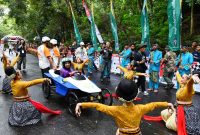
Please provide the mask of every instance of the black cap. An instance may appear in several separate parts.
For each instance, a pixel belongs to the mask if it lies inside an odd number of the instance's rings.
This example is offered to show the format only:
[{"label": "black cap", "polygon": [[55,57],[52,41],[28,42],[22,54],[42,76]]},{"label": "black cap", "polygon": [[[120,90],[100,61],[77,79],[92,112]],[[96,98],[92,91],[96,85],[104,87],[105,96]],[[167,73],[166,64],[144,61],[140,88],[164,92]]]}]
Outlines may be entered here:
[{"label": "black cap", "polygon": [[188,46],[186,45],[182,45],[181,48],[188,48]]},{"label": "black cap", "polygon": [[138,50],[142,48],[146,48],[148,46],[145,44],[139,44],[137,48],[138,48]]},{"label": "black cap", "polygon": [[117,87],[116,92],[116,93],[119,97],[125,99],[123,100],[129,101],[133,100],[137,95],[138,94],[138,90],[137,86],[134,81],[129,80],[125,79],[124,79],[122,80],[121,80]]}]

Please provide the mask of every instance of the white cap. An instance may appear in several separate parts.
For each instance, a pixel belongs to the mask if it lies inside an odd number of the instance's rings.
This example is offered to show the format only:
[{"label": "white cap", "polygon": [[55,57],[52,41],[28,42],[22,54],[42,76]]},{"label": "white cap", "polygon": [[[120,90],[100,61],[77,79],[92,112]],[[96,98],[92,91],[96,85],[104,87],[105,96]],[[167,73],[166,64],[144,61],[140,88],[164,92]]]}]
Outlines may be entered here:
[{"label": "white cap", "polygon": [[45,36],[43,37],[42,38],[42,42],[45,42],[50,41],[50,38],[46,36]]},{"label": "white cap", "polygon": [[83,45],[85,45],[84,42],[80,42],[81,47]]},{"label": "white cap", "polygon": [[50,42],[51,44],[56,45],[57,45],[57,40],[55,39],[51,39]]}]

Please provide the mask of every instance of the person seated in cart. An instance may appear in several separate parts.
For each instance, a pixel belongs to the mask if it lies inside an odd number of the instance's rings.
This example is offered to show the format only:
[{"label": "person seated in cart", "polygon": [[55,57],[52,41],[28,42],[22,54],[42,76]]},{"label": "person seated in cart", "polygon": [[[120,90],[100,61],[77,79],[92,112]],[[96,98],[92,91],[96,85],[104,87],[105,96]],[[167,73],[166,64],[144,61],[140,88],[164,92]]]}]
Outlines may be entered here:
[{"label": "person seated in cart", "polygon": [[126,68],[123,67],[119,65],[116,67],[118,68],[123,72],[124,76],[124,78],[129,80],[133,80],[135,76],[144,76],[148,77],[148,74],[144,73],[141,73],[134,71],[134,69],[136,65],[134,61],[133,61],[127,65]]},{"label": "person seated in cart", "polygon": [[85,65],[89,60],[90,59],[86,59],[85,61],[80,60],[82,59],[78,57],[76,58],[76,62],[71,62],[74,69],[75,70],[79,72],[84,74],[84,70],[83,69]]},{"label": "person seated in cart", "polygon": [[62,61],[62,67],[60,71],[60,76],[64,78],[72,76],[75,72],[76,71],[72,71],[71,67],[72,63],[70,59],[66,58],[65,57]]},{"label": "person seated in cart", "polygon": [[141,135],[140,125],[141,121],[141,118],[147,113],[154,110],[154,109],[164,107],[169,107],[173,108],[173,106],[171,103],[163,102],[155,102],[149,103],[145,105],[142,104],[138,105],[133,104],[133,101],[136,97],[138,93],[138,89],[137,86],[134,81],[123,79],[119,84],[116,90],[117,95],[119,96],[119,100],[125,103],[122,104],[124,105],[118,106],[109,106],[98,103],[90,103],[92,102],[84,103],[78,103],[75,110],[77,116],[80,116],[81,112],[81,107],[84,108],[95,108],[99,111],[106,113],[108,115],[112,116],[115,120],[118,126],[118,129],[116,135],[129,135],[127,134]]}]

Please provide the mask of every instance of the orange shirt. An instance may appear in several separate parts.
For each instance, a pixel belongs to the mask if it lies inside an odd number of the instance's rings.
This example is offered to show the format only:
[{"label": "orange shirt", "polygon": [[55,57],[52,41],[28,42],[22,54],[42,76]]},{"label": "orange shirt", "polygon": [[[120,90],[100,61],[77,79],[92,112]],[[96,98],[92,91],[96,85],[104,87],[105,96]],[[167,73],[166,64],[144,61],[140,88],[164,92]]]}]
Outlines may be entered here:
[{"label": "orange shirt", "polygon": [[58,57],[60,57],[60,53],[58,47],[56,46],[57,47],[53,47],[53,51],[55,56]]}]

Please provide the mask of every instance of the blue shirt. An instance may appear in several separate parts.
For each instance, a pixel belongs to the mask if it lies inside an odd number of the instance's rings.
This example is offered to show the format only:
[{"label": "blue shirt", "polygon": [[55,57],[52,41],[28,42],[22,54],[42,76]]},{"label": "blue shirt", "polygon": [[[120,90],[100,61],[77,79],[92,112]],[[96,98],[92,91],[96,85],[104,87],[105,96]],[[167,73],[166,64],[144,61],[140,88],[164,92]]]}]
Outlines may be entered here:
[{"label": "blue shirt", "polygon": [[158,50],[154,50],[156,51],[152,51],[150,54],[150,58],[153,62],[154,63],[150,63],[150,67],[149,72],[154,71],[155,71],[159,72],[160,68],[160,62],[162,58],[162,52]]},{"label": "blue shirt", "polygon": [[181,61],[180,65],[178,66],[182,66],[184,68],[182,69],[189,70],[190,70],[190,66],[193,64],[193,55],[191,53],[187,52],[185,53],[181,53],[181,55],[180,57],[180,53],[176,61],[176,65],[178,65],[179,63],[179,62],[181,56]]},{"label": "blue shirt", "polygon": [[95,53],[95,51],[94,47],[90,47],[87,51],[87,54],[89,58],[93,58]]}]

